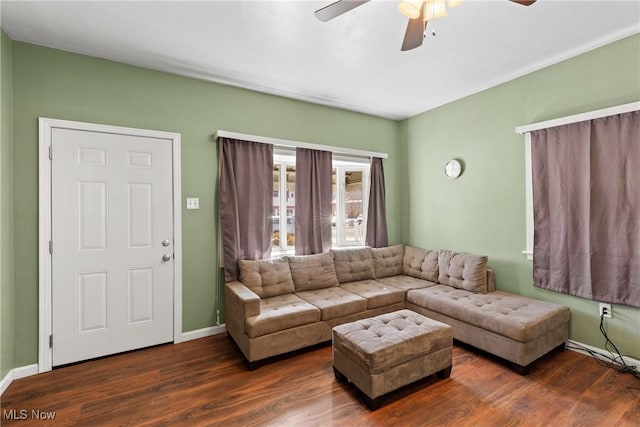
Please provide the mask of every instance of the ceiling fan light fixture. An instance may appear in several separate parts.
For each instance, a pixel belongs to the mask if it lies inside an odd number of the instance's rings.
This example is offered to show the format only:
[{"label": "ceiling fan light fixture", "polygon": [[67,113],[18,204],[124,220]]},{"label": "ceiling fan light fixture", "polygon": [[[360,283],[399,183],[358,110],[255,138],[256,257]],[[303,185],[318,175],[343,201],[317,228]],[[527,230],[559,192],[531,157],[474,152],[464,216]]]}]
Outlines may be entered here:
[{"label": "ceiling fan light fixture", "polygon": [[398,4],[398,9],[401,14],[410,19],[414,19],[420,17],[420,10],[424,1],[425,0],[403,0]]},{"label": "ceiling fan light fixture", "polygon": [[424,21],[430,21],[436,18],[448,15],[447,14],[445,0],[426,0],[425,5],[425,10]]},{"label": "ceiling fan light fixture", "polygon": [[[463,0],[428,0],[401,0],[398,5],[398,9],[401,14],[409,19],[401,47],[401,51],[406,51],[414,49],[422,45],[426,32],[427,22],[436,18],[447,15],[447,7],[457,7]],[[321,22],[326,22],[335,18],[357,7],[369,2],[371,0],[337,0],[330,4],[315,11],[316,16]],[[536,2],[536,0],[508,0],[517,4],[528,6]],[[436,35],[435,30],[431,34]]]}]

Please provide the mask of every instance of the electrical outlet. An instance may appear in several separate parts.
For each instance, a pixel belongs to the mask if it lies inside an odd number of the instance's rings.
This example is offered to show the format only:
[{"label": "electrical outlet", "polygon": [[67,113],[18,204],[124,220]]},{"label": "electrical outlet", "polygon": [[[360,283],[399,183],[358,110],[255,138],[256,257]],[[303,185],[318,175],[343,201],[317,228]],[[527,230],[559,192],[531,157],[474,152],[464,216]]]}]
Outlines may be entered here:
[{"label": "electrical outlet", "polygon": [[599,315],[605,314],[604,315],[605,318],[612,318],[612,311],[611,304],[607,303],[599,303]]}]

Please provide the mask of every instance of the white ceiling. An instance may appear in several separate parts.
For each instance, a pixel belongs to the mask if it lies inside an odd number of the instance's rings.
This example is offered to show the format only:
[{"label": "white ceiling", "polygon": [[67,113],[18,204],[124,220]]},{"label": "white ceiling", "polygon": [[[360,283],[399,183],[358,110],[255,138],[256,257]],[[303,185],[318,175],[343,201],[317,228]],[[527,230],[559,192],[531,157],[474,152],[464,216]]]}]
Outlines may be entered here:
[{"label": "white ceiling", "polygon": [[1,1],[1,26],[13,39],[202,79],[395,119],[406,118],[640,31],[640,1],[540,0],[529,8],[504,0],[466,0],[443,17],[429,23],[429,30],[436,29],[437,36],[428,35],[422,47],[406,52],[399,51],[407,22],[397,11],[397,1],[375,0],[327,23],[320,23],[312,12],[334,0],[319,1],[88,1],[82,2],[34,1]]}]

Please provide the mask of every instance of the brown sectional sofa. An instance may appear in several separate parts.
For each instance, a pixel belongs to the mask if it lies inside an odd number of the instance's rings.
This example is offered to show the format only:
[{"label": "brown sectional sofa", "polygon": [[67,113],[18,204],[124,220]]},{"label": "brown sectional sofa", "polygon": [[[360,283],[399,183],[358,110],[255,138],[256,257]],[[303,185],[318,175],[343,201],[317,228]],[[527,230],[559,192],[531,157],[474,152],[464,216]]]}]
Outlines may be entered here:
[{"label": "brown sectional sofa", "polygon": [[239,262],[240,280],[225,283],[225,319],[227,331],[237,344],[252,368],[267,358],[331,340],[333,326],[406,308],[452,326],[455,339],[472,345],[509,361],[517,372],[525,373],[533,361],[555,348],[563,348],[568,336],[569,308],[496,290],[493,271],[487,267],[487,257],[444,250],[433,250],[398,245],[385,248],[365,248],[334,250],[326,254],[286,257],[272,260]]}]

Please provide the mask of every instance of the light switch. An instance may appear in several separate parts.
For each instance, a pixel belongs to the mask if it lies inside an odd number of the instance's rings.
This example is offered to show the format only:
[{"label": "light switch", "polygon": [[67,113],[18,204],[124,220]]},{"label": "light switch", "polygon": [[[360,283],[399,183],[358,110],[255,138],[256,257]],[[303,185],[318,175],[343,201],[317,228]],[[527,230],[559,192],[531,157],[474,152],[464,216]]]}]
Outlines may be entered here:
[{"label": "light switch", "polygon": [[187,209],[199,209],[199,198],[187,198]]}]

